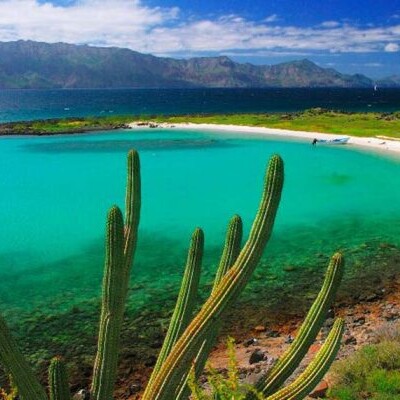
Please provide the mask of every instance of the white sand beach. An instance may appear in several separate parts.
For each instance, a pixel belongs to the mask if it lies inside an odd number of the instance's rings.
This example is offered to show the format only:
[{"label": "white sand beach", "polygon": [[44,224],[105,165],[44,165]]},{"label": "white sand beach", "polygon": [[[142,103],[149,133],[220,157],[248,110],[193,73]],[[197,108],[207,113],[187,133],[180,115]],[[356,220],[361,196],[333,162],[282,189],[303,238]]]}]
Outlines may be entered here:
[{"label": "white sand beach", "polygon": [[130,122],[129,127],[133,129],[146,127],[159,128],[201,130],[208,130],[226,132],[234,132],[260,136],[261,135],[266,135],[271,137],[276,136],[290,138],[304,139],[311,142],[314,139],[333,139],[346,136],[350,138],[346,145],[368,148],[380,151],[391,152],[400,154],[400,140],[395,140],[384,137],[356,137],[347,135],[323,133],[319,132],[296,131],[272,128],[256,127],[232,125],[208,124],[182,123],[177,124],[140,122]]}]

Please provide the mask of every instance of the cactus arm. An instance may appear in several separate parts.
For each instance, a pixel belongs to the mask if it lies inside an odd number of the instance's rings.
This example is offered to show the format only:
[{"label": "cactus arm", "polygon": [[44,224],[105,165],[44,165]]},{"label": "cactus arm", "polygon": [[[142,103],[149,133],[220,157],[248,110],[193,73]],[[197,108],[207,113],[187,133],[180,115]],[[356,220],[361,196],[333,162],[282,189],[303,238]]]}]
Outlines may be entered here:
[{"label": "cactus arm", "polygon": [[334,324],[325,342],[313,360],[303,373],[291,384],[272,395],[266,398],[266,400],[300,400],[310,393],[320,381],[326,373],[334,360],[340,347],[341,340],[344,330],[344,321],[341,319],[337,319]]},{"label": "cactus arm", "polygon": [[56,357],[51,360],[49,371],[49,384],[50,400],[71,400],[66,369],[64,363],[60,357]]},{"label": "cactus arm", "polygon": [[234,215],[231,219],[228,226],[225,241],[224,248],[222,253],[221,258],[214,281],[213,287],[211,293],[214,293],[222,279],[233,264],[236,260],[240,252],[241,244],[243,233],[243,224],[240,215]]},{"label": "cactus arm", "polygon": [[267,171],[266,180],[260,205],[247,241],[234,264],[221,281],[215,293],[208,299],[177,342],[152,382],[147,387],[141,400],[163,400],[171,398],[180,382],[189,369],[192,361],[196,356],[199,347],[206,338],[211,326],[220,319],[223,312],[237,298],[249,279],[259,260],[271,234],[281,195],[283,180],[283,160],[276,155],[271,158]]},{"label": "cactus arm", "polygon": [[155,376],[181,334],[186,328],[190,321],[196,303],[204,245],[204,235],[202,230],[198,228],[193,233],[188,253],[187,261],[183,278],[177,301],[164,342],[155,366],[151,375]]},{"label": "cactus arm", "polygon": [[[229,222],[226,235],[224,247],[219,264],[211,293],[215,292],[219,284],[226,273],[236,260],[240,252],[243,230],[243,225],[240,216],[234,215]],[[191,372],[197,379],[204,369],[208,356],[211,351],[219,332],[221,326],[221,322],[217,321],[214,326],[210,328],[210,332],[206,340],[201,345],[195,360],[191,367],[190,372],[182,380],[176,391],[176,400],[185,400],[189,397],[190,391],[189,387],[186,385]]]},{"label": "cactus arm", "polygon": [[128,153],[127,164],[127,180],[125,202],[125,231],[124,235],[125,239],[124,253],[125,257],[125,267],[127,275],[129,275],[133,259],[133,255],[136,247],[140,215],[141,201],[141,189],[140,166],[140,162],[138,154],[136,150],[132,150]]},{"label": "cactus arm", "polygon": [[123,288],[127,285],[124,267],[124,229],[122,213],[118,207],[114,206],[110,210],[108,215],[107,224],[106,255],[103,283],[103,289],[102,304],[98,342],[98,348],[94,367],[92,387],[92,398],[95,400],[108,400],[112,398],[113,389],[117,368],[118,349],[120,332],[123,317],[125,298],[125,294],[121,287]]},{"label": "cactus arm", "polygon": [[13,381],[21,397],[28,400],[47,400],[47,396],[43,388],[34,374],[31,368],[23,355],[20,351],[8,328],[4,319],[0,316],[0,363],[6,368],[7,372],[11,374]]},{"label": "cactus arm", "polygon": [[[241,217],[235,214],[230,221],[228,227],[223,251],[214,281],[214,284],[211,293],[211,295],[215,293],[222,279],[234,264],[240,252],[243,230],[243,225]],[[200,348],[194,364],[196,377],[199,377],[204,368],[209,355],[215,342],[221,327],[221,321],[218,319],[210,329],[210,332],[207,336],[207,338],[204,343]]]},{"label": "cactus arm", "polygon": [[[343,258],[340,253],[336,253],[332,258],[328,267],[324,281],[320,291],[301,326],[295,339],[289,348],[279,359],[276,363],[260,381],[256,385],[256,389],[267,396],[275,392],[294,371],[306,354],[309,348],[314,341],[326,317],[327,312],[332,302],[343,275],[344,263]],[[247,398],[253,398],[254,395],[249,394]]]},{"label": "cactus arm", "polygon": [[[329,264],[322,287],[299,330],[296,338],[288,349],[279,359],[276,363],[256,384],[256,389],[267,396],[275,392],[295,370],[303,358],[314,341],[325,320],[327,311],[331,305],[336,293],[343,275],[344,263],[342,255],[336,252],[333,256]],[[247,399],[253,399],[254,395],[249,393]]]}]

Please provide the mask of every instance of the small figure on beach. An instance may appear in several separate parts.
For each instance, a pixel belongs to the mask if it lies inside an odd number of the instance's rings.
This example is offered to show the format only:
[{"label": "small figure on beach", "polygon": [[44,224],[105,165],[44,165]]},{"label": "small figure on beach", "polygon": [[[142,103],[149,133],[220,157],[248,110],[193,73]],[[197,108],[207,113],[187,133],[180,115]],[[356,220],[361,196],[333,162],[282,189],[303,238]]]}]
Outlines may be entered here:
[{"label": "small figure on beach", "polygon": [[312,144],[314,147],[317,143],[318,141],[315,137],[312,142]]}]

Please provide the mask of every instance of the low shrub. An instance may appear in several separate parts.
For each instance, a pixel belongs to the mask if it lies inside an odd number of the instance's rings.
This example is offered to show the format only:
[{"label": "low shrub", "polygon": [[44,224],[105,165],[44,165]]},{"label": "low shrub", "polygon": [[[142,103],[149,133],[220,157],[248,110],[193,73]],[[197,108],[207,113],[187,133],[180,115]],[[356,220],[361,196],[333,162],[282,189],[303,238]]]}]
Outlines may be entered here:
[{"label": "low shrub", "polygon": [[342,400],[400,400],[400,342],[396,340],[389,341],[385,340],[380,343],[366,346],[359,350],[351,356],[343,360],[337,362],[333,365],[332,374],[334,383],[328,394],[329,399]]}]

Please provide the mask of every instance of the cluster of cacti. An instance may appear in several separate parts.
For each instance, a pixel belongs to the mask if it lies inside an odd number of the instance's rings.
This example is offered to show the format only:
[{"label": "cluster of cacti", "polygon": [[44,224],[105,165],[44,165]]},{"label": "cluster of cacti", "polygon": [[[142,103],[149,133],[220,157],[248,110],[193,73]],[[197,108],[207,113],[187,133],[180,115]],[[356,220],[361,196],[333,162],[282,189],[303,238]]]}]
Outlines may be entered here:
[{"label": "cluster of cacti", "polygon": [[[189,395],[187,380],[190,373],[199,377],[218,334],[224,312],[237,298],[247,283],[261,257],[272,230],[280,199],[283,183],[283,162],[279,156],[273,156],[269,163],[261,201],[247,241],[241,249],[242,225],[240,217],[234,216],[229,225],[224,249],[211,293],[197,314],[193,316],[196,303],[204,243],[204,236],[201,229],[196,229],[192,237],[182,284],[166,337],[157,362],[143,396],[143,400],[160,400],[187,399]],[[136,244],[140,210],[140,174],[139,159],[136,151],[130,151],[128,158],[128,181],[126,195],[126,212],[125,223],[118,207],[112,207],[107,217],[105,268],[98,345],[90,394],[92,400],[111,400],[116,377],[119,341],[127,295],[130,271]],[[295,382],[283,389],[279,389],[287,378],[292,373],[306,353],[320,329],[341,277],[343,263],[340,255],[335,255],[328,269],[323,287],[307,316],[292,346],[257,385],[257,390],[268,399],[299,399],[317,384],[334,358],[339,345],[344,323],[339,319],[335,324],[325,343],[311,364]],[[11,375],[22,399],[27,400],[47,400],[47,395],[14,342],[4,321],[0,318],[0,362]],[[54,358],[51,363],[49,371],[50,400],[68,400],[70,396],[66,371],[60,358]],[[247,398],[253,398],[250,391]]]}]

